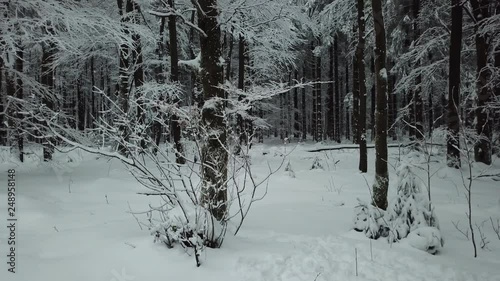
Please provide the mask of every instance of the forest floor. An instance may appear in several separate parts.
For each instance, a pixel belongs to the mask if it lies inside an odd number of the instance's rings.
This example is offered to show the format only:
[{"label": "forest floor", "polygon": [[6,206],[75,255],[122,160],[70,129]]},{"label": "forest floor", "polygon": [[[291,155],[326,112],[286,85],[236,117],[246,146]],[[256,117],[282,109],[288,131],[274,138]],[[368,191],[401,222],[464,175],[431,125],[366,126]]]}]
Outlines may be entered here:
[{"label": "forest floor", "polygon": [[[143,211],[148,209],[148,204],[158,199],[135,194],[145,190],[133,178],[119,161],[74,151],[67,155],[57,153],[53,164],[40,164],[33,154],[21,165],[12,161],[4,154],[0,155],[0,230],[0,261],[0,280],[43,281],[144,281],[149,280],[286,281],[381,280],[500,281],[500,239],[494,231],[490,219],[496,222],[500,217],[500,183],[492,177],[480,177],[473,182],[472,209],[478,247],[478,257],[474,258],[471,242],[455,228],[453,221],[465,232],[467,225],[467,203],[462,178],[468,176],[465,166],[462,171],[447,168],[442,157],[432,158],[432,198],[445,242],[444,247],[436,256],[413,248],[405,240],[391,244],[384,239],[370,241],[364,234],[352,230],[353,212],[359,198],[369,202],[371,183],[374,177],[374,149],[368,149],[369,172],[365,174],[358,173],[358,151],[353,149],[316,152],[307,151],[332,146],[328,144],[289,144],[285,146],[276,142],[255,146],[251,151],[252,166],[257,177],[265,175],[269,165],[279,166],[283,152],[293,150],[288,157],[296,177],[292,178],[283,168],[270,178],[267,197],[255,203],[239,234],[235,237],[229,232],[221,249],[205,249],[201,255],[202,266],[197,268],[193,257],[186,254],[183,248],[168,249],[160,243],[153,243],[153,238],[146,229],[142,230],[128,210]],[[16,274],[8,272],[6,250],[10,247],[7,243],[7,169],[16,168]],[[500,160],[496,158],[492,167],[474,165],[474,173],[500,174]],[[390,199],[394,197],[396,186],[395,170],[390,166]],[[402,152],[397,148],[390,148],[390,164],[395,164]],[[324,169],[310,170],[316,156],[321,160]],[[482,250],[479,228],[488,243]],[[424,171],[419,171],[420,175],[426,180]]]}]

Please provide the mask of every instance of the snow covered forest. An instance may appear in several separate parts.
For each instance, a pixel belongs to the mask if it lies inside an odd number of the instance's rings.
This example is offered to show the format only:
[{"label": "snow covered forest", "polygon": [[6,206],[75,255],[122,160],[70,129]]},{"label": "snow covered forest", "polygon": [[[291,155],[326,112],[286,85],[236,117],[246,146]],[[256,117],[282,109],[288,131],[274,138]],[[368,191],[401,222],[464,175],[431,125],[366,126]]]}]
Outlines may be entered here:
[{"label": "snow covered forest", "polygon": [[0,280],[82,281],[187,280],[222,281],[435,280],[500,281],[500,0],[45,0],[0,0],[0,229]]}]

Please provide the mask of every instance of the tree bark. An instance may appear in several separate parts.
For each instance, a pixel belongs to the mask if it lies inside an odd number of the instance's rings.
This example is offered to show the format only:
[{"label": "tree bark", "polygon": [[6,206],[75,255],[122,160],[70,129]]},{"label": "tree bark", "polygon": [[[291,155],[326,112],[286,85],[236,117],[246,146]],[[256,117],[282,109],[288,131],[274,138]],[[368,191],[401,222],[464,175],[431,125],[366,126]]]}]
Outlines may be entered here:
[{"label": "tree bark", "polygon": [[[321,82],[322,78],[321,61],[321,55],[316,56],[316,77],[318,84],[315,84],[316,94],[316,103],[317,101],[316,108],[316,123],[317,127],[316,130],[317,134],[316,137],[316,141],[322,141],[323,139],[323,114],[322,109],[323,111],[322,104],[322,85],[318,82]],[[318,38],[318,46],[321,46],[321,42]]]},{"label": "tree bark", "polygon": [[[165,82],[165,78],[163,72],[163,66],[165,51],[165,42],[164,33],[166,21],[165,17],[161,17],[160,22],[159,35],[159,39],[157,43],[157,50],[156,50],[159,62],[155,69],[155,76],[156,82],[161,84]],[[155,145],[154,149],[155,153],[160,144],[161,140],[162,130],[162,124],[160,121],[164,113],[160,112],[159,106],[154,106],[152,110],[155,114],[152,126],[152,135]],[[158,98],[158,102],[161,102],[164,98],[161,94]]]},{"label": "tree bark", "polygon": [[[4,97],[3,84],[3,79],[5,75],[4,72],[4,64],[3,59],[4,58],[0,57],[0,112],[4,112],[6,108],[6,103],[7,99]],[[0,114],[0,146],[4,146],[8,143],[6,138],[7,134],[7,129],[5,125],[4,127],[5,121],[5,117],[4,119],[5,114]]]},{"label": "tree bark", "polygon": [[[294,133],[293,131],[294,137],[297,141],[299,138],[299,134],[300,130],[299,125],[299,117],[298,98],[298,93],[299,89],[297,88],[294,89],[293,104],[293,120],[294,127],[293,125]],[[295,80],[298,81],[298,70],[295,70]]]},{"label": "tree bark", "polygon": [[480,1],[476,0],[470,0],[473,10],[473,14],[476,21],[475,32],[477,67],[477,76],[476,80],[477,92],[477,102],[475,111],[476,115],[476,132],[479,138],[474,147],[475,162],[481,162],[488,165],[492,164],[492,145],[491,143],[492,137],[491,118],[492,114],[487,106],[491,101],[491,88],[487,85],[491,78],[490,70],[487,66],[488,60],[488,53],[490,48],[489,43],[489,33],[483,34],[478,31],[482,22],[490,17],[490,4],[489,0],[484,0]]},{"label": "tree bark", "polygon": [[367,158],[366,135],[366,89],[365,66],[364,60],[365,38],[365,23],[364,4],[364,0],[357,0],[357,4],[358,36],[358,42],[356,50],[356,60],[358,65],[359,93],[359,108],[358,131],[360,135],[359,137],[360,153],[359,166],[359,170],[363,173],[367,173]]},{"label": "tree bark", "polygon": [[[202,201],[213,216],[219,222],[224,223],[227,217],[227,191],[226,186],[228,158],[226,140],[226,122],[223,116],[225,111],[225,104],[223,100],[225,97],[225,92],[218,87],[223,81],[223,68],[220,62],[222,56],[222,52],[220,39],[221,35],[220,26],[218,22],[218,13],[217,0],[199,0],[198,21],[199,28],[204,31],[206,37],[200,35],[201,63],[201,69],[200,74],[203,87],[203,93],[205,104],[202,110],[202,125],[205,129],[208,135],[202,147],[202,164],[203,188]],[[214,241],[214,247],[220,246]],[[206,106],[208,100],[211,106]]]},{"label": "tree bark", "polygon": [[96,123],[96,111],[97,113],[96,107],[95,96],[94,92],[95,82],[95,73],[94,56],[90,56],[90,67],[91,87],[89,92],[90,96],[89,99],[90,97],[89,119],[91,129],[96,127],[95,121]]},{"label": "tree bark", "polygon": [[[129,107],[129,84],[128,86],[130,64],[129,59],[130,48],[125,44],[121,44],[120,47],[119,70],[119,101],[120,109],[123,113],[123,118],[126,119],[128,115]],[[128,22],[128,13],[132,11],[132,4],[130,0],[126,0],[125,8],[124,5],[123,0],[117,0],[117,3],[122,22]],[[129,137],[129,133],[126,125],[121,123],[118,127],[122,138],[123,138],[123,142],[128,142]],[[118,145],[118,152],[123,155],[127,153],[125,144],[120,142]],[[124,33],[129,34],[128,30],[124,27]]]},{"label": "tree bark", "polygon": [[[19,121],[16,125],[16,139],[17,149],[19,154],[19,158],[20,162],[24,162],[24,148],[23,125],[23,121],[22,123],[23,116],[19,109],[16,111],[16,117]],[[23,60],[24,55],[24,51],[22,46],[18,45],[18,49],[16,52],[15,68],[18,73],[23,73],[24,59]],[[16,98],[19,100],[23,100],[23,81],[21,77],[17,73],[16,86]]]},{"label": "tree bark", "polygon": [[457,169],[461,167],[460,156],[459,130],[460,128],[459,108],[460,102],[460,89],[461,79],[460,75],[462,40],[462,18],[463,12],[460,4],[461,0],[451,0],[452,8],[451,15],[452,19],[451,30],[450,48],[449,67],[449,85],[448,108],[448,116],[447,157],[447,162],[448,166],[453,167]]},{"label": "tree bark", "polygon": [[[312,104],[311,125],[311,134],[313,138],[314,141],[318,141],[317,136],[317,123],[316,125],[317,117],[317,100],[316,102],[317,96],[317,86],[318,85],[314,84],[311,90],[312,92]],[[311,59],[311,79],[313,82],[317,82],[317,72],[316,63],[317,63],[314,52],[315,47],[314,46],[314,38],[311,42],[311,50],[312,54]]]},{"label": "tree bark", "polygon": [[232,58],[232,54],[234,46],[234,40],[233,35],[232,33],[228,33],[227,35],[229,38],[229,46],[227,62],[226,76],[226,80],[228,80],[229,81],[232,77],[232,64],[231,66]]},{"label": "tree bark", "polygon": [[335,120],[334,132],[334,136],[335,140],[339,143],[341,142],[341,95],[339,88],[341,82],[339,79],[339,61],[338,40],[338,36],[339,35],[335,34],[334,39],[334,70],[335,92],[335,118],[332,119]]},{"label": "tree bark", "polygon": [[[170,50],[171,64],[171,75],[170,77],[172,82],[176,83],[179,81],[178,52],[177,31],[176,20],[177,16],[171,14],[168,21]],[[174,113],[172,114],[171,121],[172,134],[175,147],[176,162],[179,164],[184,164],[185,162],[183,147],[181,141],[181,137],[182,133],[181,130],[180,121],[178,115]],[[172,9],[175,9],[175,5],[174,0],[168,0],[168,3]],[[177,96],[173,101],[178,108],[180,100]]]},{"label": "tree bark", "polygon": [[357,60],[357,56],[354,56],[353,59],[353,89],[352,104],[353,102],[352,115],[352,123],[353,143],[358,144],[359,144],[360,139],[360,135],[358,130],[359,110],[359,82],[360,84],[359,77],[359,64]]},{"label": "tree bark", "polygon": [[[345,129],[346,139],[349,140],[350,140],[351,127],[350,122],[351,124],[351,118],[349,105],[347,102],[345,113],[345,121],[346,119]],[[345,66],[346,64],[345,76],[346,74],[345,87],[345,95],[347,96],[349,93],[349,63],[346,59]]]},{"label": "tree bark", "polygon": [[[304,140],[304,142],[307,138],[307,124],[306,97],[306,89],[304,86],[302,89],[302,101],[301,105],[302,109],[302,140]],[[303,67],[303,76],[305,79],[306,75],[306,69],[304,65]]]},{"label": "tree bark", "polygon": [[[51,43],[44,46],[43,45],[42,54],[41,79],[41,84],[45,86],[47,90],[50,94],[54,89],[54,72],[52,64],[54,56],[54,47]],[[44,161],[48,161],[52,160],[52,156],[54,151],[54,139],[50,137],[45,137],[43,143],[43,157]],[[48,109],[53,110],[54,108],[54,103],[53,98],[45,94],[42,102],[46,105]]]},{"label": "tree bark", "polygon": [[387,208],[387,195],[389,183],[388,166],[387,131],[387,81],[386,58],[386,41],[384,21],[381,0],[372,0],[372,6],[374,23],[375,39],[375,65],[376,87],[376,132],[375,143],[376,151],[375,174],[375,182],[373,186],[373,205],[384,210]]},{"label": "tree bark", "polygon": [[[416,79],[414,94],[415,108],[415,136],[417,140],[424,140],[423,113],[424,112],[423,105],[423,101],[421,87],[421,78],[419,74]],[[419,32],[418,22],[420,10],[420,0],[413,0],[413,39],[415,43],[420,36],[420,30]],[[415,67],[418,67],[421,62],[417,61]]]},{"label": "tree bark", "polygon": [[[334,107],[334,102],[336,98],[334,91],[334,85],[329,82],[327,90],[327,98],[328,102],[327,111],[327,135],[330,140],[335,139],[335,126]],[[334,52],[335,54],[334,46],[335,42],[329,46],[329,62],[328,64],[329,68],[329,72],[328,77],[336,84],[338,83],[338,79],[334,75]]]}]

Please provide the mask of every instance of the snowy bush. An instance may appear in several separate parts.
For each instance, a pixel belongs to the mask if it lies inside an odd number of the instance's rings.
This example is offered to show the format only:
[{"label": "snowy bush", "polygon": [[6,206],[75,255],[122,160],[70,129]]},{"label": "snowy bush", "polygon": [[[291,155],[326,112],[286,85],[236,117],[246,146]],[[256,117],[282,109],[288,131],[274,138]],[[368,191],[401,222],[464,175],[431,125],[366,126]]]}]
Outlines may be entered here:
[{"label": "snowy bush", "polygon": [[312,165],[311,170],[318,169],[324,170],[323,165],[320,158],[316,156]]},{"label": "snowy bush", "polygon": [[388,229],[384,222],[385,211],[377,208],[374,206],[363,201],[358,198],[358,204],[355,208],[355,213],[353,219],[353,229],[359,232],[364,232],[367,237],[371,239],[377,239],[380,237],[387,237]]},{"label": "snowy bush", "polygon": [[425,251],[431,254],[436,254],[443,245],[441,234],[438,228],[434,227],[420,227],[411,232],[407,237],[408,244],[415,248],[420,250]]},{"label": "snowy bush", "polygon": [[[416,177],[409,166],[403,163],[398,168],[397,173],[398,177],[397,196],[391,202],[387,211],[386,218],[388,222],[390,230],[389,235],[389,241],[394,242],[407,237],[412,232],[418,229],[428,227],[434,227],[438,233],[439,229],[438,221],[431,205],[427,197],[422,191],[420,184],[416,181]],[[441,240],[440,234],[438,239]]]},{"label": "snowy bush", "polygon": [[285,168],[285,170],[286,174],[292,178],[295,178],[296,177],[290,162],[290,160]]}]

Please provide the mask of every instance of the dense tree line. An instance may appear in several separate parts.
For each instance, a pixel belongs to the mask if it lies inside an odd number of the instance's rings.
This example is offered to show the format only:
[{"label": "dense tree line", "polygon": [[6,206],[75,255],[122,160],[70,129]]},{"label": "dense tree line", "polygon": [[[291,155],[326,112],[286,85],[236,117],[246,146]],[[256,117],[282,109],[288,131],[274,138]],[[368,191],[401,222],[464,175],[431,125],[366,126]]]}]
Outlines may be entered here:
[{"label": "dense tree line", "polygon": [[[138,0],[94,1],[25,0],[21,1],[0,1],[1,16],[0,29],[0,145],[9,147],[21,162],[29,144],[42,144],[44,160],[50,161],[55,147],[64,142],[55,130],[75,142],[79,133],[94,137],[94,146],[116,143],[116,151],[125,157],[132,152],[127,143],[137,142],[133,149],[139,151],[172,142],[178,165],[187,163],[183,140],[195,138],[202,130],[206,135],[201,155],[208,208],[218,221],[226,218],[228,147],[233,145],[237,147],[272,137],[299,141],[304,140],[344,142],[349,141],[360,145],[359,170],[366,173],[370,162],[367,156],[367,142],[374,141],[376,147],[374,204],[381,208],[387,208],[388,171],[387,166],[387,142],[411,140],[422,143],[438,129],[447,132],[448,164],[460,168],[460,141],[473,141],[475,161],[491,165],[493,153],[498,152],[500,125],[500,0],[406,0],[386,1],[380,0],[262,1],[242,0],[154,1]],[[116,129],[113,134],[102,134],[103,128]],[[272,95],[261,95],[270,89],[274,89]]]}]

